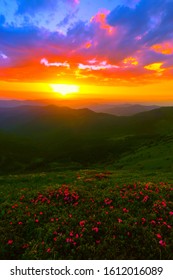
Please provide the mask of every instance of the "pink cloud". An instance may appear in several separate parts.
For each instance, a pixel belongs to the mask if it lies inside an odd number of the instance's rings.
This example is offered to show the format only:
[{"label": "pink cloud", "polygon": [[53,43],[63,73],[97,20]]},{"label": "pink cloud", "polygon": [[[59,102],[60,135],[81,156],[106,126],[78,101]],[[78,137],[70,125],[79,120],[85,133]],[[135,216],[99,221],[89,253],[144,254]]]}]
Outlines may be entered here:
[{"label": "pink cloud", "polygon": [[70,68],[70,64],[66,62],[60,63],[62,62],[57,62],[49,63],[47,59],[46,58],[42,58],[40,62],[42,64],[43,64],[48,67],[52,66],[59,67],[63,67]]},{"label": "pink cloud", "polygon": [[118,69],[119,67],[119,66],[106,63],[108,62],[106,61],[102,61],[96,64],[95,62],[98,62],[95,60],[89,60],[88,62],[91,64],[84,64],[80,63],[78,64],[78,68],[82,70],[91,70],[89,71],[93,70],[95,71],[99,70],[112,69]]}]

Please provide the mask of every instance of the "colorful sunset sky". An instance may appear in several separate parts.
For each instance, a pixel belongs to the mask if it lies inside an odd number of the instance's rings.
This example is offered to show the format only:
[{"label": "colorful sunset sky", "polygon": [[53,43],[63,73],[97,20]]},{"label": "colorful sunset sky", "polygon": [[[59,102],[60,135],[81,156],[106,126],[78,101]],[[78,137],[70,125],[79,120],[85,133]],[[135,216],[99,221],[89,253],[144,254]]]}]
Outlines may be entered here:
[{"label": "colorful sunset sky", "polygon": [[100,98],[123,102],[150,102],[158,103],[162,102],[173,103],[173,0],[31,0],[0,0],[0,98],[26,99],[55,98],[79,98],[95,99]]}]

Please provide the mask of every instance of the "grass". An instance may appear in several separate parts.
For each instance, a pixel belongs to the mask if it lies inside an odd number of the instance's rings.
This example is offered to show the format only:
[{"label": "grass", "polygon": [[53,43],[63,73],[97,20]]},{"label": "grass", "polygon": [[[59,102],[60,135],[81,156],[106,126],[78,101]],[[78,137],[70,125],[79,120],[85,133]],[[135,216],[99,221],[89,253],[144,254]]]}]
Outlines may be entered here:
[{"label": "grass", "polygon": [[91,170],[67,171],[61,172],[4,176],[0,176],[0,227],[0,259],[107,259],[172,259],[173,253],[173,178],[171,173],[157,173],[150,171],[140,172],[96,169]]},{"label": "grass", "polygon": [[172,158],[173,150],[172,139],[172,135],[170,140],[168,136],[167,135],[167,139],[165,136],[164,140],[156,142],[150,143],[150,145],[145,145],[136,150],[132,153],[123,154],[121,158],[114,163],[115,166],[128,169],[141,170],[153,170],[153,171],[157,170],[164,171],[168,171],[169,169],[170,173],[173,169],[173,163]]},{"label": "grass", "polygon": [[[103,114],[98,114],[85,110],[75,110],[51,107],[41,108],[24,108],[11,109],[7,115],[2,113],[0,140],[1,151],[0,164],[0,224],[0,259],[7,259],[149,259],[172,259],[173,253],[173,184],[172,169],[173,133],[172,128],[173,108],[164,108],[130,117],[123,117],[119,118]],[[19,175],[3,175],[17,172],[21,173]],[[34,174],[21,175],[27,171]],[[46,170],[47,172],[38,173],[42,170]]]}]

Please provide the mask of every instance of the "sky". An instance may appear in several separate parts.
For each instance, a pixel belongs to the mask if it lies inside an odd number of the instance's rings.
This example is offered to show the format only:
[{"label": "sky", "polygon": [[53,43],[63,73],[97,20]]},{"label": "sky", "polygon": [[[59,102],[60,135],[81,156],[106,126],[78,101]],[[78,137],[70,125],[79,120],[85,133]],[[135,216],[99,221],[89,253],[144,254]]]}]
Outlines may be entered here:
[{"label": "sky", "polygon": [[173,0],[63,0],[0,0],[0,98],[30,99],[45,98],[103,98],[107,100],[157,103],[164,102],[173,103]]}]

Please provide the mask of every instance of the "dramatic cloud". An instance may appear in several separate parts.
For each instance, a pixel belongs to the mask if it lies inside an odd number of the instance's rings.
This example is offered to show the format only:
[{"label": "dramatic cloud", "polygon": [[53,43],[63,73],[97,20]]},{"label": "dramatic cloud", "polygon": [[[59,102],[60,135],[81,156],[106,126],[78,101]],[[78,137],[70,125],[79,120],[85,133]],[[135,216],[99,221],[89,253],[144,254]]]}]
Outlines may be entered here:
[{"label": "dramatic cloud", "polygon": [[164,41],[167,37],[167,36],[172,37],[173,28],[172,27],[172,22],[173,2],[169,0],[157,0],[157,2],[154,0],[141,0],[136,6],[135,8],[131,8],[123,6],[119,6],[112,11],[107,17],[107,22],[112,26],[116,26],[121,29],[125,30],[125,36],[132,39],[136,41],[141,41],[141,45],[145,43],[149,45],[160,42]]},{"label": "dramatic cloud", "polygon": [[[0,72],[0,79],[7,80],[14,79],[31,81],[38,79],[39,81],[46,80],[66,79],[80,82],[84,79],[89,83],[94,83],[96,82],[112,84],[149,83],[158,79],[172,79],[173,67],[173,0],[143,0],[123,1],[124,5],[115,6],[111,11],[107,9],[93,10],[95,13],[87,20],[83,20],[82,14],[79,16],[83,2],[76,1],[46,0],[31,1],[23,0],[12,0],[18,2],[16,20],[17,24],[6,24],[6,17],[0,14],[0,70],[3,68]],[[41,15],[35,22],[27,21],[28,18],[26,14],[35,14],[39,11],[48,12],[48,17],[47,26],[44,22],[40,27]],[[79,9],[73,9],[74,14],[70,13],[71,6],[68,6],[67,10],[60,19],[60,14],[58,14],[59,6],[64,3],[74,5],[78,5]],[[55,28],[50,29],[53,19]],[[23,15],[25,20],[21,22],[20,20]],[[53,18],[49,18],[51,12]],[[10,15],[7,16],[9,21]],[[94,5],[90,7],[94,9]]]}]

